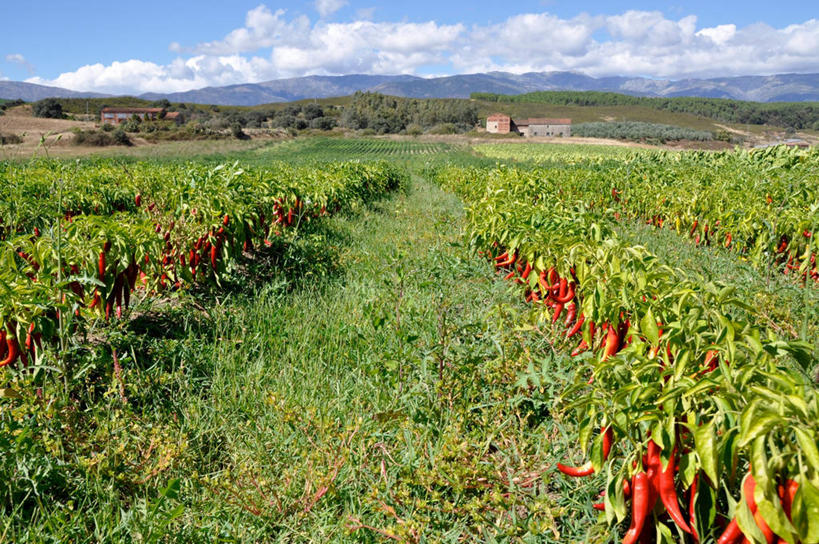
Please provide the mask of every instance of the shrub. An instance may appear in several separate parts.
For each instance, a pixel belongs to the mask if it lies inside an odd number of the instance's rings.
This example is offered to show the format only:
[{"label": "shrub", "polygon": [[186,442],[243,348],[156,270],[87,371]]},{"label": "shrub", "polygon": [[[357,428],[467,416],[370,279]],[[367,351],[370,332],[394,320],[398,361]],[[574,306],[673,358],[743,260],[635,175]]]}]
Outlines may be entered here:
[{"label": "shrub", "polygon": [[457,132],[457,128],[455,124],[451,123],[443,123],[435,126],[430,129],[429,134],[454,134]]},{"label": "shrub", "polygon": [[120,129],[126,132],[133,133],[139,132],[140,128],[141,121],[138,116],[134,116],[129,119],[120,125]]},{"label": "shrub", "polygon": [[35,117],[60,119],[63,118],[63,113],[62,106],[55,98],[47,98],[34,104],[32,110]]},{"label": "shrub", "polygon": [[280,128],[287,128],[294,127],[296,123],[296,117],[291,115],[278,115],[274,117],[272,123],[273,127]]},{"label": "shrub", "polygon": [[406,129],[406,134],[413,136],[418,136],[422,134],[423,133],[423,129],[420,125],[413,123],[409,125],[408,125]]},{"label": "shrub", "polygon": [[628,121],[622,122],[596,122],[579,124],[572,127],[572,134],[576,136],[633,140],[655,140],[661,142],[679,140],[709,141],[713,139],[713,133],[706,131],[702,131],[670,125]]},{"label": "shrub", "polygon": [[104,123],[101,127],[103,131],[108,132],[114,131],[116,127],[112,124],[108,123]]},{"label": "shrub", "polygon": [[97,146],[126,145],[131,145],[131,142],[126,133],[120,127],[112,131],[78,130],[74,131],[74,138],[73,143],[77,145]]},{"label": "shrub", "polygon": [[120,145],[131,145],[131,142],[125,131],[121,129],[116,129],[112,134],[115,144]]},{"label": "shrub", "polygon": [[245,133],[243,131],[241,124],[238,122],[234,122],[231,126],[231,133],[233,137],[237,139],[244,140],[249,139],[249,136]]},{"label": "shrub", "polygon": [[0,133],[0,145],[19,144],[23,142],[23,138],[16,134],[4,134]]},{"label": "shrub", "polygon": [[331,117],[318,117],[313,119],[310,123],[310,127],[315,129],[326,130],[332,130],[337,124],[336,119]]},{"label": "shrub", "polygon": [[320,105],[316,104],[307,104],[302,108],[302,112],[305,119],[312,121],[313,119],[324,117],[324,113],[323,109]]}]

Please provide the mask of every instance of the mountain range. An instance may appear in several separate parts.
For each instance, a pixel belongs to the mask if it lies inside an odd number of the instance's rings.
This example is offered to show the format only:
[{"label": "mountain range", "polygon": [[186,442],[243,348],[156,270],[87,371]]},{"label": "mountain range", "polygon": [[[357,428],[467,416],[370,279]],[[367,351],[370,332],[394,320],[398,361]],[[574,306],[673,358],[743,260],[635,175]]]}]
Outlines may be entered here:
[{"label": "mountain range", "polygon": [[[672,97],[684,96],[722,98],[763,102],[786,101],[819,101],[819,74],[784,74],[768,76],[748,76],[702,79],[662,80],[638,77],[605,77],[597,78],[574,72],[536,72],[521,74],[502,72],[489,72],[428,78],[406,75],[368,75],[312,76],[207,88],[173,93],[146,93],[138,96],[149,100],[166,99],[175,102],[247,106],[314,98],[324,98],[350,95],[357,91],[378,92],[389,95],[420,98],[468,98],[472,92],[519,94],[536,91],[560,90],[577,91],[607,91],[639,96]],[[0,98],[34,101],[49,97],[64,98],[113,96],[100,93],[82,92],[15,81],[0,81]]]}]

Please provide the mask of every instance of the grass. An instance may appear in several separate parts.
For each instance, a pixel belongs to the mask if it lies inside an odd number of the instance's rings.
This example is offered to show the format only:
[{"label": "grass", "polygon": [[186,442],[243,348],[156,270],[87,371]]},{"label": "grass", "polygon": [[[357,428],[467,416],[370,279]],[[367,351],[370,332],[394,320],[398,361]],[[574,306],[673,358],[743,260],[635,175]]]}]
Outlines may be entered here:
[{"label": "grass", "polygon": [[[20,374],[6,391],[14,391],[13,408],[0,418],[3,473],[10,476],[0,494],[0,541],[29,542],[197,541],[262,542],[488,541],[605,541],[609,535],[596,532],[591,504],[601,482],[578,483],[556,475],[552,467],[558,459],[579,458],[569,422],[552,415],[556,398],[573,371],[537,329],[516,327],[528,310],[495,278],[491,267],[462,245],[462,202],[416,176],[406,191],[350,215],[330,219],[299,240],[260,255],[221,289],[140,307],[133,318],[91,335],[98,341],[72,355],[77,380],[69,397],[59,396],[56,384],[38,374]],[[115,348],[123,371],[114,371],[111,348]],[[309,145],[300,149],[314,160],[318,152]],[[455,159],[470,160],[461,150]]]}]

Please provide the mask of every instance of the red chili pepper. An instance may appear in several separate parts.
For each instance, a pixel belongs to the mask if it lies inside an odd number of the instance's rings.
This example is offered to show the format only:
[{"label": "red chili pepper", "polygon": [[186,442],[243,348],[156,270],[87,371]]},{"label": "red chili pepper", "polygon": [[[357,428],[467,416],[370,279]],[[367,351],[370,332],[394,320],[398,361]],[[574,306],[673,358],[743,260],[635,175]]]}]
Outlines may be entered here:
[{"label": "red chili pepper", "polygon": [[2,361],[0,361],[0,368],[7,366],[14,363],[18,358],[20,354],[20,349],[18,341],[15,335],[11,335],[6,338],[7,357]]},{"label": "red chili pepper", "polygon": [[581,340],[580,344],[571,352],[571,357],[575,357],[586,351],[588,349],[588,345],[585,340]]},{"label": "red chili pepper", "polygon": [[734,544],[740,541],[740,539],[744,536],[738,525],[736,518],[734,518],[728,525],[719,538],[716,544]]},{"label": "red chili pepper", "polygon": [[631,524],[622,541],[623,544],[635,544],[642,532],[647,518],[650,511],[653,506],[651,486],[648,476],[645,472],[639,472],[633,476],[632,485],[633,496],[632,501],[632,509]]},{"label": "red chili pepper", "polygon": [[787,484],[782,487],[782,491],[780,494],[780,498],[783,509],[789,519],[791,519],[791,515],[792,507],[795,495],[799,487],[799,483],[793,480],[788,480]]},{"label": "red chili pepper", "polygon": [[603,457],[604,461],[608,459],[611,450],[613,439],[613,431],[610,425],[604,429],[603,435],[603,441],[602,445],[603,451]]},{"label": "red chili pepper", "polygon": [[568,331],[566,337],[570,338],[578,333],[582,327],[585,320],[585,316],[581,313],[571,330]]},{"label": "red chili pepper", "polygon": [[554,307],[554,312],[553,316],[552,323],[553,324],[557,322],[564,308],[564,304],[558,302]]},{"label": "red chili pepper", "polygon": [[559,275],[555,267],[551,267],[548,271],[548,279],[549,283],[553,285],[559,281]]},{"label": "red chili pepper", "polygon": [[564,322],[564,328],[570,328],[575,319],[577,314],[577,304],[573,301],[566,306],[567,314],[566,320]]},{"label": "red chili pepper", "polygon": [[743,494],[748,505],[753,515],[755,521],[758,527],[762,532],[768,544],[772,544],[774,540],[775,536],[773,532],[758,511],[758,506],[755,501],[754,494],[756,483],[753,475],[749,472],[743,483]]},{"label": "red chili pepper", "polygon": [[707,368],[708,372],[714,371],[718,366],[718,357],[717,359],[718,352],[715,350],[709,350],[706,354],[705,360],[705,364]]},{"label": "red chili pepper", "polygon": [[657,477],[657,486],[661,500],[672,520],[686,533],[692,534],[692,530],[686,521],[680,509],[677,496],[674,479],[676,472],[676,445],[672,450],[669,462],[665,470],[661,470],[661,462],[659,458],[659,451],[657,454],[657,463],[660,465]]},{"label": "red chili pepper", "polygon": [[99,255],[98,270],[100,279],[103,279],[105,275],[106,265],[106,252],[104,249]]},{"label": "red chili pepper", "polygon": [[522,280],[527,280],[532,270],[531,262],[530,264],[528,261],[521,275]]},{"label": "red chili pepper", "polygon": [[223,219],[223,224],[224,226],[228,226],[229,222],[229,215],[226,214]]},{"label": "red chili pepper", "polygon": [[557,463],[557,467],[560,472],[566,475],[573,477],[585,477],[590,475],[594,473],[594,470],[591,461],[590,461],[579,467],[575,467],[564,465],[561,463]]},{"label": "red chili pepper", "polygon": [[619,342],[617,331],[614,326],[608,326],[606,341],[602,358],[601,360],[604,361],[617,353],[618,346]]},{"label": "red chili pepper", "polygon": [[210,250],[210,257],[212,268],[215,272],[217,269],[217,265],[218,249],[216,245],[213,245]]},{"label": "red chili pepper", "polygon": [[136,207],[140,207],[142,202],[142,198],[141,194],[137,194],[135,197],[135,203]]},{"label": "red chili pepper", "polygon": [[573,299],[575,295],[576,284],[572,281],[564,291],[563,283],[567,280],[563,279],[561,281],[561,292],[556,299],[557,302],[562,303],[567,303]]},{"label": "red chili pepper", "polygon": [[605,511],[605,504],[603,503],[596,503],[591,506],[596,510],[601,511]]},{"label": "red chili pepper", "polygon": [[507,259],[503,260],[496,264],[497,268],[501,268],[513,265],[517,259],[517,255],[515,254],[510,254],[512,255],[508,255]]},{"label": "red chili pepper", "polygon": [[510,280],[515,276],[515,272],[514,270],[510,272],[504,277],[504,280]]}]

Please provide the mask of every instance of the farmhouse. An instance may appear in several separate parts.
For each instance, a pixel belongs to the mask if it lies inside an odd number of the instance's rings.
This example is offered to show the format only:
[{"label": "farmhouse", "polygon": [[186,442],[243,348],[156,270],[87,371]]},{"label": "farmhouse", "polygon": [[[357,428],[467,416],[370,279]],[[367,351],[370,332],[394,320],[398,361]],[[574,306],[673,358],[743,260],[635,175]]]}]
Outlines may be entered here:
[{"label": "farmhouse", "polygon": [[567,137],[571,136],[571,119],[534,118],[519,120],[512,120],[509,116],[499,113],[495,113],[487,118],[486,128],[487,132],[501,134],[515,133],[520,134],[526,137]]},{"label": "farmhouse", "polygon": [[142,120],[156,120],[162,118],[163,108],[130,108],[106,107],[101,110],[101,123],[106,124],[114,124],[118,125],[134,117],[138,117]]}]

